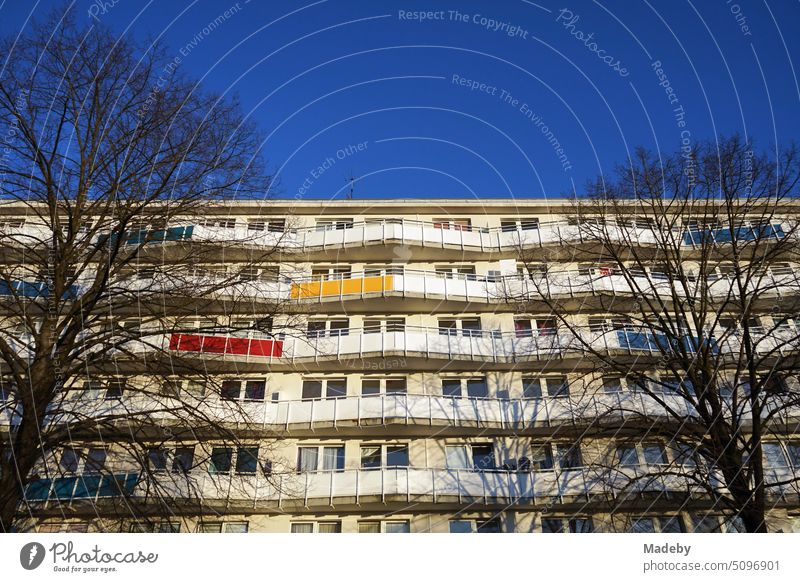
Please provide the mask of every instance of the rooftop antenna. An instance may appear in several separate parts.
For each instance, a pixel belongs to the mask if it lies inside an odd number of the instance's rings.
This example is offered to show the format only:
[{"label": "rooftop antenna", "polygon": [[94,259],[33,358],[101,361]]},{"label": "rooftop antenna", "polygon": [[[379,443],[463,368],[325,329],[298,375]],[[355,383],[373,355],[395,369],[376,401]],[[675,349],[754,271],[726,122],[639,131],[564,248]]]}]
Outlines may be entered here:
[{"label": "rooftop antenna", "polygon": [[350,185],[348,193],[346,195],[346,199],[351,201],[354,197],[354,188],[355,178],[352,171],[351,170],[350,176],[347,181],[349,181]]}]

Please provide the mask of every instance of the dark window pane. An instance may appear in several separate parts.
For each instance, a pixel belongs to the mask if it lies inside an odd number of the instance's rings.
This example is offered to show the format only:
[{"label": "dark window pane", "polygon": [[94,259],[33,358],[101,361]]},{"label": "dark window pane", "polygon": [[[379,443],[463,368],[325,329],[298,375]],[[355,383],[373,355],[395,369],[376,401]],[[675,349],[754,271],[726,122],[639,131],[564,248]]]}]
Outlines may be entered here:
[{"label": "dark window pane", "polygon": [[661,445],[656,444],[652,445],[643,445],[643,450],[645,461],[645,463],[655,465],[667,463],[666,452],[664,448]]},{"label": "dark window pane", "polygon": [[221,397],[225,399],[235,400],[239,398],[241,386],[241,382],[238,380],[227,380],[222,382],[221,391]]},{"label": "dark window pane", "polygon": [[633,522],[630,528],[630,533],[655,533],[655,528],[653,520],[649,518],[640,518]]},{"label": "dark window pane", "polygon": [[232,448],[213,448],[210,461],[209,469],[209,473],[226,473],[230,471],[232,460]]},{"label": "dark window pane", "polygon": [[303,382],[302,395],[303,400],[317,399],[321,398],[322,392],[322,382],[315,380],[307,380]]},{"label": "dark window pane", "polygon": [[372,396],[379,395],[381,390],[380,384],[380,380],[362,380],[362,396]]},{"label": "dark window pane", "polygon": [[461,397],[461,381],[456,379],[446,379],[442,381],[442,385],[443,395],[449,397]]},{"label": "dark window pane", "polygon": [[563,519],[543,518],[542,521],[542,533],[563,533],[564,531]]},{"label": "dark window pane", "polygon": [[639,464],[638,454],[634,446],[617,446],[617,458],[621,465],[626,465],[630,466]]},{"label": "dark window pane", "polygon": [[258,466],[258,447],[239,447],[237,453],[236,473],[243,474],[255,474]]},{"label": "dark window pane", "polygon": [[407,467],[409,464],[408,448],[405,444],[401,446],[387,446],[387,467]]},{"label": "dark window pane", "polygon": [[167,468],[167,450],[163,448],[153,448],[148,450],[148,458],[151,470],[156,471],[165,471]]},{"label": "dark window pane", "polygon": [[467,392],[469,397],[478,398],[484,398],[488,396],[488,389],[487,384],[485,379],[468,379],[467,382]]},{"label": "dark window pane", "polygon": [[343,380],[328,380],[326,390],[326,398],[341,398],[346,397],[346,381],[342,379]]},{"label": "dark window pane", "polygon": [[193,463],[193,457],[194,449],[190,447],[181,447],[176,448],[175,453],[173,458],[172,469],[173,472],[187,472],[191,470]]},{"label": "dark window pane", "polygon": [[554,468],[552,449],[550,445],[542,445],[537,447],[533,447],[531,462],[531,466],[533,470],[546,470]]},{"label": "dark window pane", "polygon": [[467,520],[451,520],[449,523],[449,529],[450,533],[472,533],[472,522]]},{"label": "dark window pane", "polygon": [[245,399],[252,400],[263,400],[265,396],[266,381],[261,380],[255,381],[247,381],[245,389]]},{"label": "dark window pane", "polygon": [[660,517],[661,529],[663,533],[683,533],[683,525],[680,516],[670,516],[668,517]]},{"label": "dark window pane", "polygon": [[75,449],[67,448],[62,454],[60,464],[62,471],[69,473],[77,472],[79,463],[79,454]]},{"label": "dark window pane", "polygon": [[404,394],[407,392],[406,381],[405,379],[386,379],[386,394]]},{"label": "dark window pane", "polygon": [[501,533],[501,527],[499,519],[490,519],[492,520],[480,521],[477,522],[477,533]]},{"label": "dark window pane", "polygon": [[479,471],[486,470],[492,470],[496,468],[494,460],[493,447],[490,445],[472,445],[472,457],[474,469]]},{"label": "dark window pane", "polygon": [[122,397],[125,385],[124,379],[119,381],[110,381],[106,390],[105,399],[118,399]]},{"label": "dark window pane", "polygon": [[84,472],[89,473],[98,473],[104,469],[107,455],[105,449],[97,448],[91,448],[88,453],[85,465]]},{"label": "dark window pane", "polygon": [[523,378],[523,398],[540,398],[542,395],[540,382],[539,378]]},{"label": "dark window pane", "polygon": [[565,450],[559,448],[560,466],[563,469],[568,469],[581,467],[582,463],[579,446],[573,446]]},{"label": "dark window pane", "polygon": [[567,397],[569,394],[569,389],[567,381],[565,377],[560,377],[556,378],[547,378],[546,382],[548,395],[552,397]]},{"label": "dark window pane", "polygon": [[361,468],[366,469],[373,469],[381,467],[381,455],[382,451],[380,446],[366,446],[361,448]]},{"label": "dark window pane", "polygon": [[569,528],[571,533],[590,533],[594,531],[593,526],[592,520],[589,518],[578,518],[569,520]]}]

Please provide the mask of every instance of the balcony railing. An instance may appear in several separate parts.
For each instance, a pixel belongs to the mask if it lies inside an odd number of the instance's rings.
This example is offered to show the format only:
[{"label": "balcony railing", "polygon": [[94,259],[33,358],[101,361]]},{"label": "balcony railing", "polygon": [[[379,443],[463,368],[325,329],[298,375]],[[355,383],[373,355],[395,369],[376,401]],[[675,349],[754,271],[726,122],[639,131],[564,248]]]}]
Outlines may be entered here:
[{"label": "balcony railing", "polygon": [[[661,355],[675,351],[694,352],[706,342],[714,352],[737,353],[741,340],[737,334],[730,335],[719,341],[713,338],[696,339],[689,332],[677,342],[671,342],[663,335],[633,325],[614,329],[599,329],[593,326],[564,329],[526,330],[511,332],[488,330],[441,328],[394,325],[383,330],[376,328],[351,328],[314,331],[305,337],[289,336],[279,339],[272,335],[254,332],[246,335],[216,336],[187,332],[170,336],[165,346],[175,352],[197,352],[256,358],[269,362],[299,363],[334,358],[355,358],[397,356],[414,356],[507,363],[585,355],[590,351],[617,352],[633,355]],[[770,335],[757,336],[756,350],[761,353],[773,352],[776,356],[795,352],[800,347],[797,335],[788,330],[776,330]]]},{"label": "balcony railing", "polygon": [[[404,244],[458,248],[473,251],[493,251],[512,250],[520,247],[533,248],[585,241],[596,241],[599,224],[590,219],[580,222],[569,220],[531,222],[515,227],[488,227],[398,218],[387,218],[327,224],[286,230],[274,229],[252,230],[245,224],[232,227],[214,226],[187,223],[152,229],[133,229],[122,237],[125,246],[165,244],[191,240],[272,247],[277,246],[302,251],[394,241]],[[676,229],[677,238],[687,247],[710,244],[725,245],[734,239],[745,242],[760,239],[780,239],[794,231],[790,225],[776,220],[768,223],[743,224],[732,227],[721,225],[706,228],[682,227]],[[603,226],[601,238],[645,245],[656,244],[657,237],[651,226],[610,222]],[[3,233],[5,240],[25,244],[47,241],[52,235],[49,229],[41,225],[26,223],[18,227],[7,227]],[[96,236],[96,244],[104,244],[110,239],[108,234]]]},{"label": "balcony railing", "polygon": [[[580,384],[574,384],[561,396],[543,396],[527,398],[455,397],[441,395],[405,393],[274,401],[254,400],[227,400],[209,395],[199,397],[186,394],[181,396],[185,404],[221,424],[244,429],[286,430],[401,425],[418,427],[428,425],[439,431],[444,427],[491,427],[497,430],[521,431],[549,427],[559,430],[569,427],[587,428],[596,423],[605,426],[630,420],[664,421],[669,422],[679,418],[684,422],[699,420],[697,410],[678,393],[665,391],[657,394],[660,402],[641,390],[610,392],[586,392]],[[88,396],[74,390],[74,397],[61,404],[58,413],[45,417],[45,426],[70,422],[75,416],[113,418],[122,423],[128,418],[166,426],[181,417],[183,405],[175,403],[170,396],[135,392],[116,398],[104,399],[96,394]],[[786,401],[776,396],[762,404],[762,417],[775,425],[795,426],[800,419],[800,406],[788,406]],[[8,404],[0,410],[0,425],[13,426],[19,423],[20,415]],[[736,409],[743,419],[750,418],[749,402],[744,398]],[[727,406],[721,414],[726,418],[732,417],[732,406]]]},{"label": "balcony railing", "polygon": [[[587,500],[594,496],[606,499],[624,491],[626,497],[632,494],[683,495],[690,493],[704,497],[705,488],[691,483],[686,477],[653,465],[635,465],[612,468],[592,467],[535,471],[479,471],[468,469],[419,468],[408,467],[365,470],[360,469],[271,475],[212,474],[201,470],[159,478],[160,495],[169,498],[199,498],[206,502],[223,501],[257,505],[263,502],[312,504],[410,502],[508,504],[541,500],[565,502]],[[26,498],[30,501],[69,501],[75,499],[98,499],[127,495],[133,498],[145,494],[145,487],[133,485],[136,473],[120,473],[112,476],[115,484],[105,487],[80,485],[86,481],[85,476],[38,480],[27,487]],[[797,482],[767,488],[767,496],[772,499],[798,494]],[[774,483],[798,478],[790,468],[768,471]],[[100,477],[92,475],[91,484]]]}]

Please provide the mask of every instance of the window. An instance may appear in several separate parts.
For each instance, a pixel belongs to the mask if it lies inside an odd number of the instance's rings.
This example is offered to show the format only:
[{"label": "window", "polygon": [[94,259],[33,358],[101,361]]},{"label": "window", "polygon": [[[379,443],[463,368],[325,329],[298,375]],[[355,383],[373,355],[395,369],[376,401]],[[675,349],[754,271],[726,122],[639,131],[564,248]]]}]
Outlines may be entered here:
[{"label": "window", "polygon": [[460,379],[442,379],[442,392],[445,397],[461,397],[462,391],[462,383]]},{"label": "window", "polygon": [[403,395],[407,393],[406,378],[364,378],[362,381],[362,396],[378,396],[382,394],[391,395]]},{"label": "window", "polygon": [[522,381],[523,385],[523,398],[542,398],[541,381],[539,377],[523,377]]},{"label": "window", "polygon": [[317,231],[334,230],[341,230],[353,228],[354,222],[352,218],[335,218],[329,219],[317,220],[315,227]]},{"label": "window", "polygon": [[604,392],[609,394],[622,392],[622,379],[619,377],[603,377],[602,382]]},{"label": "window", "polygon": [[304,379],[302,387],[302,399],[307,400],[322,399],[324,394],[324,398],[329,399],[343,398],[347,396],[347,384],[345,378],[327,378],[325,379]]},{"label": "window", "polygon": [[477,471],[492,470],[496,469],[493,447],[491,444],[475,444],[471,445],[448,445],[446,448],[446,459],[447,467],[451,469],[469,469]]},{"label": "window", "polygon": [[515,318],[514,322],[515,328],[515,334],[517,338],[529,337],[552,336],[557,333],[557,322],[555,318],[535,318],[524,317],[520,318]]},{"label": "window", "polygon": [[591,518],[542,518],[542,533],[590,533],[594,531],[593,523]]},{"label": "window", "polygon": [[477,378],[446,378],[442,379],[442,392],[445,397],[452,397],[461,398],[465,392],[468,398],[488,398],[488,385],[485,377],[479,377]]},{"label": "window", "polygon": [[351,278],[352,270],[350,266],[314,266],[311,270],[311,279],[314,281],[333,281],[347,279]]},{"label": "window", "polygon": [[378,469],[384,467],[388,468],[399,467],[408,467],[409,463],[408,444],[396,445],[379,445],[365,445],[361,447],[361,469]]},{"label": "window", "polygon": [[719,518],[715,516],[703,515],[694,515],[692,517],[693,533],[717,533],[722,532]]},{"label": "window", "polygon": [[343,319],[309,320],[307,326],[307,337],[310,338],[347,336],[349,332],[349,322],[347,318]]},{"label": "window", "polygon": [[251,219],[247,221],[248,231],[255,232],[261,232],[265,231],[270,232],[285,232],[286,220],[281,218],[273,218],[271,219]]},{"label": "window", "polygon": [[181,524],[177,522],[162,521],[158,523],[136,523],[130,525],[130,533],[180,533]]},{"label": "window", "polygon": [[618,445],[616,450],[619,463],[624,466],[634,466],[640,464],[635,446]]},{"label": "window", "polygon": [[569,397],[569,385],[566,376],[557,376],[555,377],[547,377],[545,380],[548,396],[555,397]]},{"label": "window", "polygon": [[439,331],[439,335],[448,335],[481,336],[481,324],[479,318],[468,318],[466,319],[440,319],[438,323]]},{"label": "window", "polygon": [[222,382],[221,391],[221,398],[229,400],[238,400],[242,395],[244,400],[259,401],[264,401],[266,390],[266,381],[261,379],[255,380],[237,380],[226,380]]},{"label": "window", "polygon": [[211,218],[207,219],[203,222],[203,226],[210,227],[225,228],[229,228],[231,229],[236,227],[236,219]]},{"label": "window", "polygon": [[363,324],[363,332],[366,334],[401,332],[405,332],[405,318],[401,317],[395,318],[365,318]]},{"label": "window", "polygon": [[570,445],[558,445],[556,448],[556,457],[558,461],[558,464],[561,469],[569,469],[580,468],[582,465],[582,458],[579,444],[574,444]]},{"label": "window", "polygon": [[199,527],[199,533],[247,533],[249,528],[248,522],[212,522],[208,523],[201,523]]},{"label": "window", "polygon": [[471,221],[467,218],[456,218],[452,219],[448,218],[438,218],[433,220],[433,227],[437,229],[464,231],[471,231]]},{"label": "window", "polygon": [[639,465],[642,461],[646,464],[651,465],[660,465],[667,464],[667,457],[665,448],[660,443],[639,443],[635,444],[627,444],[617,445],[616,452],[617,459],[622,466],[630,466]]},{"label": "window", "polygon": [[450,533],[473,533],[474,522],[467,520],[450,520],[449,525],[449,529]]},{"label": "window", "polygon": [[104,398],[107,400],[111,400],[118,399],[122,398],[124,389],[126,384],[125,380],[112,380],[108,382]]},{"label": "window", "polygon": [[[244,475],[256,474],[258,467],[258,446],[254,447],[239,447],[235,450],[230,447],[216,447],[212,449],[208,471],[211,474],[228,474],[233,467],[235,474]],[[236,459],[235,465],[233,462],[235,451]],[[173,472],[175,469],[175,464],[173,464]]]},{"label": "window", "polygon": [[546,470],[553,469],[554,463],[552,448],[550,444],[532,444],[532,455],[530,461],[531,470],[535,471],[540,470]]},{"label": "window", "polygon": [[107,456],[106,450],[102,448],[89,448],[84,466],[84,473],[99,473],[104,470]]},{"label": "window", "polygon": [[358,533],[410,533],[410,525],[408,520],[395,520],[391,521],[362,521],[358,523]]},{"label": "window", "polygon": [[231,468],[233,452],[233,449],[228,447],[215,447],[212,450],[208,472],[213,474],[224,473],[228,473]]},{"label": "window", "polygon": [[475,267],[470,265],[437,265],[435,268],[435,272],[439,277],[449,279],[457,279],[476,280]]},{"label": "window", "polygon": [[341,533],[341,521],[320,521],[318,522],[295,522],[291,524],[290,529],[291,533]]},{"label": "window", "polygon": [[237,460],[235,470],[236,474],[256,474],[258,466],[258,447],[240,447],[237,451]]},{"label": "window", "polygon": [[148,462],[151,470],[158,472],[166,472],[168,465],[168,450],[159,446],[158,448],[152,448],[148,450]]},{"label": "window", "polygon": [[641,446],[645,463],[649,465],[660,465],[667,464],[666,449],[658,443],[652,444],[643,443]]},{"label": "window", "polygon": [[60,462],[60,467],[63,472],[68,473],[75,473],[78,471],[80,460],[79,452],[73,448],[65,448],[62,454]]},{"label": "window", "polygon": [[509,218],[501,219],[501,231],[506,232],[512,232],[518,230],[537,230],[539,227],[539,219],[534,217],[528,217],[526,218]]},{"label": "window", "polygon": [[522,378],[522,393],[524,398],[541,398],[543,393],[542,388],[543,383],[548,396],[556,398],[567,398],[569,395],[569,383],[566,376],[528,376]]},{"label": "window", "polygon": [[336,446],[325,446],[299,447],[298,452],[298,457],[297,472],[335,471],[344,471],[344,446],[338,445]]},{"label": "window", "polygon": [[492,519],[470,520],[450,520],[449,525],[449,529],[450,533],[502,533],[501,524],[499,518],[490,518]]},{"label": "window", "polygon": [[177,447],[174,452],[172,464],[172,473],[186,473],[190,471],[193,465],[194,447]]}]

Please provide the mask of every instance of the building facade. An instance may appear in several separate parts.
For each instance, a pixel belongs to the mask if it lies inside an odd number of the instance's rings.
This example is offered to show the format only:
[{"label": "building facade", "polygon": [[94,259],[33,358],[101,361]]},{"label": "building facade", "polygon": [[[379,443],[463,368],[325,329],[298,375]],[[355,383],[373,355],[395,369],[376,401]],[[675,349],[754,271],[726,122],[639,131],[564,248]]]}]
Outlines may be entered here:
[{"label": "building facade", "polygon": [[[539,200],[344,200],[229,204],[210,208],[203,222],[166,229],[156,239],[161,246],[210,242],[222,248],[216,269],[247,260],[250,247],[275,244],[282,250],[271,262],[250,267],[237,292],[254,298],[236,318],[259,320],[259,300],[280,300],[282,308],[249,331],[226,335],[213,332],[227,314],[201,313],[164,337],[161,349],[211,364],[220,390],[208,390],[202,378],[176,373],[169,388],[180,398],[196,398],[210,407],[235,402],[235,408],[220,409],[225,425],[238,434],[237,444],[151,435],[148,463],[155,476],[180,470],[191,474],[191,491],[175,480],[164,480],[165,491],[176,499],[174,512],[143,519],[118,511],[105,515],[104,502],[118,494],[91,465],[107,467],[125,494],[136,500],[141,485],[138,467],[126,464],[113,443],[81,442],[51,460],[62,471],[28,487],[27,498],[38,510],[37,531],[381,532],[448,532],[735,531],[741,526],[708,497],[687,493],[682,482],[668,475],[641,481],[635,492],[616,486],[603,459],[610,455],[622,464],[614,470],[628,478],[674,462],[680,452],[648,429],[663,414],[663,406],[646,397],[624,375],[603,373],[574,337],[561,333],[559,318],[540,300],[541,283],[533,284],[529,257],[540,258],[549,296],[559,298],[592,341],[602,341],[607,349],[631,355],[632,365],[644,365],[659,348],[606,316],[604,298],[632,299],[631,283],[602,262],[568,252],[563,241],[579,236],[568,202]],[[80,401],[99,412],[146,405],[126,387],[146,379],[147,370],[86,379]],[[770,436],[765,450],[775,476],[793,476],[800,470],[800,435],[793,428],[798,417],[787,412],[786,434]],[[770,496],[769,530],[800,532],[797,482],[789,482]],[[642,431],[635,443],[620,449],[608,427],[611,421]],[[776,301],[796,292],[796,284],[780,280],[787,272],[772,266]],[[180,498],[192,495],[202,500],[201,511],[181,507]],[[664,400],[676,409],[687,406],[683,398],[665,393]],[[771,317],[775,311],[767,300],[757,317]],[[169,427],[167,414],[153,425]],[[798,389],[793,378],[785,379],[789,390]],[[635,417],[651,424],[625,424]],[[655,267],[640,276],[656,277]]]}]

